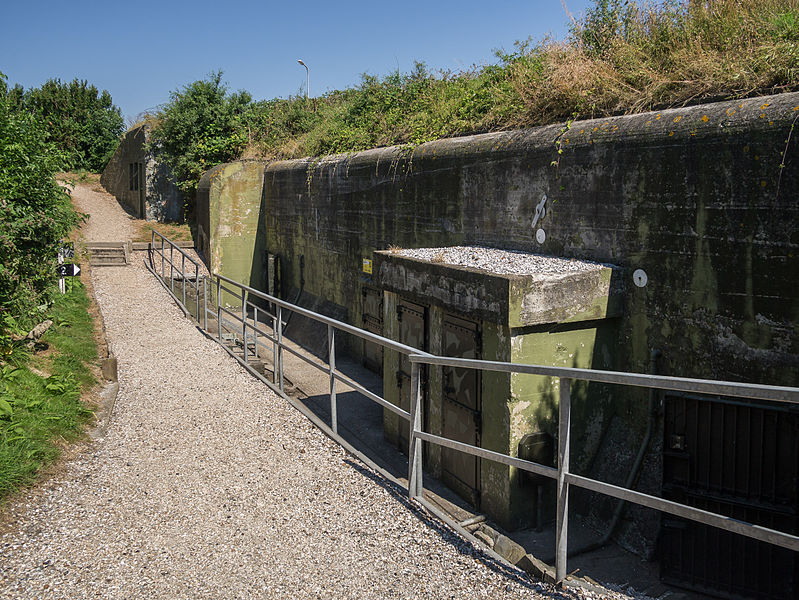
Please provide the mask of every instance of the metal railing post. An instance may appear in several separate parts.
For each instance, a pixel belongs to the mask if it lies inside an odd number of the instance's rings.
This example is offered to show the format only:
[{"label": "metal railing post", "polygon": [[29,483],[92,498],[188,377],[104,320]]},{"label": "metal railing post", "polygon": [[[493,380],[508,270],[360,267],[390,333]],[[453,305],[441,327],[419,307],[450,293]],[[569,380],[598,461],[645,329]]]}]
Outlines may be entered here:
[{"label": "metal railing post", "polygon": [[161,261],[162,265],[161,272],[161,278],[164,279],[165,277],[165,257],[164,238],[165,237],[161,236]]},{"label": "metal railing post", "polygon": [[207,283],[207,279],[204,275],[203,280],[203,328],[207,333],[208,327],[207,319],[208,315],[207,302],[208,288]]},{"label": "metal railing post", "polygon": [[258,316],[258,307],[254,305],[254,327],[253,331],[254,341],[254,350],[255,358],[260,358],[259,354],[258,339],[258,329],[259,325]]},{"label": "metal railing post", "polygon": [[328,325],[328,335],[329,357],[328,359],[329,369],[330,403],[331,417],[331,428],[334,433],[338,433],[337,428],[337,407],[336,386],[335,371],[336,367],[335,348],[335,331],[332,325]]},{"label": "metal railing post", "polygon": [[277,311],[277,363],[275,367],[278,372],[279,386],[280,391],[284,392],[283,354],[282,341],[283,322],[282,317],[282,307],[278,306]]},{"label": "metal railing post", "polygon": [[217,288],[216,292],[217,304],[218,333],[218,338],[221,343],[222,337],[222,323],[221,319],[222,315],[221,302],[221,281],[217,276]]},{"label": "metal railing post", "polygon": [[420,366],[419,362],[413,362],[411,366],[410,399],[409,442],[409,462],[408,489],[409,499],[421,498],[423,490],[422,453],[422,441],[416,437],[416,432],[421,431],[421,417],[422,407],[420,373]]},{"label": "metal railing post", "polygon": [[570,396],[571,380],[567,378],[560,378],[559,415],[559,436],[558,459],[556,534],[556,581],[561,584],[566,578],[567,570],[568,538],[568,507],[569,485],[565,478],[569,472],[570,432],[570,423],[571,415]]},{"label": "metal railing post", "polygon": [[184,309],[186,306],[186,283],[185,260],[185,254],[181,254],[182,258],[181,274],[182,278],[182,286],[183,294],[182,292],[183,299],[183,303]]},{"label": "metal railing post", "polygon": [[199,287],[199,268],[196,262],[195,264],[195,274],[194,283],[195,299],[195,303],[197,319],[198,323],[201,322],[200,316]]},{"label": "metal railing post", "polygon": [[170,287],[174,296],[174,246],[170,244]]},{"label": "metal railing post", "polygon": [[244,362],[247,363],[248,361],[247,333],[246,324],[247,315],[246,300],[246,290],[242,288],[241,295],[241,310],[242,330],[243,352]]},{"label": "metal railing post", "polygon": [[278,353],[277,330],[277,317],[274,315],[272,315],[272,322],[273,356],[273,378],[272,383],[277,385],[278,373]]}]

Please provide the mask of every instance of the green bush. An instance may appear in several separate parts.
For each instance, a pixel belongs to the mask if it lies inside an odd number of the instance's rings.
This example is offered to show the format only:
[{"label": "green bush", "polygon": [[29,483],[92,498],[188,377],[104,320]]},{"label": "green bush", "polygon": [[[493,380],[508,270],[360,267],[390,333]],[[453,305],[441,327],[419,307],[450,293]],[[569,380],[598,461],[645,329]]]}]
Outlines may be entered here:
[{"label": "green bush", "polygon": [[203,172],[216,165],[238,157],[246,145],[247,136],[243,126],[243,116],[252,104],[251,96],[245,92],[228,94],[226,86],[221,82],[222,72],[210,74],[207,79],[194,82],[177,91],[172,91],[170,101],[157,115],[148,146],[171,171],[178,183],[178,187],[190,198],[194,196],[199,179]]},{"label": "green bush", "polygon": [[73,210],[68,193],[55,182],[54,174],[62,169],[67,159],[48,138],[48,133],[41,121],[27,111],[10,110],[4,74],[0,73],[0,314],[0,342],[13,322],[25,322],[27,317],[33,314],[37,306],[45,303],[50,299],[56,279],[55,270],[58,249],[62,241],[79,222],[79,215]]},{"label": "green bush", "polygon": [[0,505],[6,496],[31,481],[42,466],[56,458],[62,441],[76,439],[92,415],[91,411],[81,400],[81,394],[97,383],[90,366],[97,362],[97,350],[92,319],[89,310],[89,299],[85,288],[76,280],[65,295],[58,294],[53,305],[46,315],[56,323],[41,338],[53,350],[47,355],[26,356],[0,362]]},{"label": "green bush", "polygon": [[41,86],[23,93],[19,86],[15,87],[10,95],[13,105],[30,111],[47,124],[48,138],[66,154],[68,169],[83,169],[101,173],[117,146],[123,129],[123,121],[119,107],[114,106],[110,94],[105,90],[100,93],[95,86],[76,79],[69,83],[63,83],[57,79],[51,79]]}]

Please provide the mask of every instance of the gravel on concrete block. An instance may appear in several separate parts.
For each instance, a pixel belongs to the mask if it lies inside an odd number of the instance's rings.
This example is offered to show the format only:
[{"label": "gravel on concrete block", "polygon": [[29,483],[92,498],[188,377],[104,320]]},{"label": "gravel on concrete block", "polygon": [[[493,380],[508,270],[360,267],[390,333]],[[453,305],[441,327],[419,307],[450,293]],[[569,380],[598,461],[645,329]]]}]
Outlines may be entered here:
[{"label": "gravel on concrete block", "polygon": [[451,266],[472,268],[502,275],[522,275],[531,276],[576,273],[596,270],[609,266],[590,261],[562,258],[509,250],[476,246],[457,246],[449,247],[392,250],[392,254]]}]

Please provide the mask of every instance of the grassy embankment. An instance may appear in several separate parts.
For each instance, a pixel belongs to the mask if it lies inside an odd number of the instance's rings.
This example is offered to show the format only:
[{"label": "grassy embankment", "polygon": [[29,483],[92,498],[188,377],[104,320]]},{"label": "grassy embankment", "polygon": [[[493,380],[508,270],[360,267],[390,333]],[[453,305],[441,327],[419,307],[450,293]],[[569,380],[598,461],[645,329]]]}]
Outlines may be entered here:
[{"label": "grassy embankment", "polygon": [[416,144],[438,138],[488,131],[522,128],[580,118],[600,117],[799,89],[799,7],[795,0],[714,0],[710,2],[646,2],[642,5],[624,0],[597,0],[584,17],[573,21],[568,41],[518,42],[513,52],[497,52],[497,63],[457,73],[430,73],[420,64],[409,74],[394,73],[382,79],[365,74],[357,88],[331,92],[307,102],[302,98],[256,102],[244,117],[249,144],[243,155],[254,157],[292,158],[358,150],[396,144]]},{"label": "grassy embankment", "polygon": [[42,337],[33,350],[27,349],[24,340],[2,347],[2,376],[0,380],[0,501],[21,487],[31,482],[42,467],[57,458],[65,443],[79,439],[84,426],[92,417],[91,407],[80,398],[96,384],[97,346],[94,335],[94,324],[89,310],[90,302],[84,286],[76,278],[66,294],[58,296],[53,304],[42,317],[52,320],[54,324]]}]

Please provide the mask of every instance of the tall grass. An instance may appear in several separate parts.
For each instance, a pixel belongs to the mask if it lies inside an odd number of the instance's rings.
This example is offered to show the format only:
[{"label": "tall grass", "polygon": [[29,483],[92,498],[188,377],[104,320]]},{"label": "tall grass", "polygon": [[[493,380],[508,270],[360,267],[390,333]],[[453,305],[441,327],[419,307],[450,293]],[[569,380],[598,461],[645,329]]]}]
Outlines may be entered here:
[{"label": "tall grass", "polygon": [[365,74],[359,86],[329,93],[318,99],[293,98],[255,103],[244,118],[249,144],[245,157],[290,158],[361,150],[373,147],[405,143],[416,144],[436,138],[546,124],[572,118],[598,117],[799,89],[799,5],[796,0],[701,0],[635,3],[622,0],[598,0],[582,19],[573,22],[569,40],[558,42],[550,40],[519,42],[510,52],[498,52],[496,64],[459,72],[430,73],[421,62],[409,73],[394,72],[382,79]]}]

